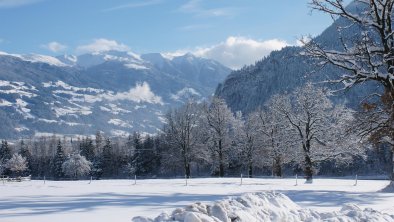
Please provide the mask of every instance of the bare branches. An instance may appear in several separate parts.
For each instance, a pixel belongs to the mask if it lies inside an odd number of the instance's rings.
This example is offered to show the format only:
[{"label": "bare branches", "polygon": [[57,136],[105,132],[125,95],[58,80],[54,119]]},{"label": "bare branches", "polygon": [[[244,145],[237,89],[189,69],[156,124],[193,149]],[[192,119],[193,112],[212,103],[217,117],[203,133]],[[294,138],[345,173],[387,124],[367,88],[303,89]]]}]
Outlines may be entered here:
[{"label": "bare branches", "polygon": [[393,0],[358,0],[352,3],[352,7],[345,7],[343,1],[339,0],[312,0],[310,4],[312,9],[333,15],[345,20],[347,25],[344,29],[349,28],[356,24],[356,28],[360,33],[357,37],[347,40],[339,33],[342,46],[342,50],[334,50],[325,48],[313,40],[305,45],[305,54],[318,60],[323,65],[328,63],[338,67],[344,70],[344,74],[337,82],[344,83],[345,88],[350,88],[357,84],[370,80],[378,82],[387,88],[393,88],[394,84],[394,72],[392,68],[394,64],[393,48],[394,44],[394,36],[392,26],[392,13],[394,2]]},{"label": "bare branches", "polygon": [[[352,30],[356,34],[350,39],[344,40],[346,37],[339,33],[342,44],[342,48],[336,50],[325,47],[313,40],[305,45],[305,54],[315,59],[321,64],[330,64],[343,69],[343,76],[331,82],[343,83],[345,89],[354,87],[354,86],[364,82],[372,81],[384,87],[384,93],[377,92],[373,92],[370,97],[363,101],[363,111],[356,114],[356,120],[352,127],[352,131],[356,131],[361,138],[367,138],[375,144],[385,143],[390,145],[394,137],[394,47],[393,14],[394,0],[355,0],[346,8],[342,0],[312,0],[310,4],[312,9],[323,12],[342,20],[341,25],[343,23],[347,24],[345,29],[356,25]],[[377,94],[380,100],[370,99],[375,97]]]}]

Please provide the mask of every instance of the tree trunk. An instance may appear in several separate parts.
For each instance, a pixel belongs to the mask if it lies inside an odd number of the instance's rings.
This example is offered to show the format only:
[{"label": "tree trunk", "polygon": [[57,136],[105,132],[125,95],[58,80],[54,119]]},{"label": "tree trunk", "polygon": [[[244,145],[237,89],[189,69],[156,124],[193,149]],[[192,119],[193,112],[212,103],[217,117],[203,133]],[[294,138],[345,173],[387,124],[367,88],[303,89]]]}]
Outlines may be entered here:
[{"label": "tree trunk", "polygon": [[185,162],[185,172],[186,178],[190,178],[191,171],[190,168],[190,164]]},{"label": "tree trunk", "polygon": [[392,147],[391,155],[392,157],[392,172],[391,179],[391,183],[394,187],[394,147]]},{"label": "tree trunk", "polygon": [[307,183],[312,183],[313,177],[313,169],[312,162],[310,156],[306,153],[305,152],[305,157],[304,170],[305,178]]},{"label": "tree trunk", "polygon": [[280,157],[276,158],[274,158],[273,165],[273,169],[274,175],[278,177],[282,177],[282,170]]},{"label": "tree trunk", "polygon": [[249,161],[248,168],[248,177],[251,178],[252,178],[253,172],[253,166],[251,161]]},{"label": "tree trunk", "polygon": [[219,148],[218,146],[219,150],[219,177],[224,177],[224,166],[223,159],[222,144],[222,140],[219,140]]}]

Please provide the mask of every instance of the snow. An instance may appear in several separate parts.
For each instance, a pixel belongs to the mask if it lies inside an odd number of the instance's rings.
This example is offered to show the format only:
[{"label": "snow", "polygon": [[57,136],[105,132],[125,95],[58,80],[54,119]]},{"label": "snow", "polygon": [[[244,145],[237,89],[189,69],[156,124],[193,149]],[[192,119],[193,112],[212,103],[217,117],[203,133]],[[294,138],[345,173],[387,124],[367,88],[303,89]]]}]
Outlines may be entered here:
[{"label": "snow", "polygon": [[12,103],[4,99],[0,99],[0,107],[3,106],[12,106]]},{"label": "snow", "polygon": [[111,130],[111,135],[117,136],[120,137],[124,137],[129,135],[131,134],[127,132],[122,130]]},{"label": "snow", "polygon": [[186,98],[192,96],[200,96],[202,95],[198,93],[195,89],[187,87],[184,88],[180,90],[175,94],[171,94],[171,98],[176,101],[178,101],[182,99],[182,98]]},{"label": "snow", "polygon": [[85,107],[81,106],[75,108],[71,107],[67,107],[65,106],[63,107],[54,107],[55,114],[57,117],[69,115],[77,115],[75,114],[82,115],[88,115],[92,114],[92,112],[89,107]]},{"label": "snow", "polygon": [[0,50],[0,55],[6,56],[10,56],[18,58],[23,60],[26,61],[34,63],[45,63],[53,66],[57,66],[61,67],[68,66],[68,65],[62,62],[58,59],[54,57],[50,56],[43,55],[37,54],[28,54],[24,55],[14,54],[10,54],[5,52],[1,52]]},{"label": "snow", "polygon": [[104,100],[111,101],[123,101],[121,100],[132,101],[138,103],[145,103],[158,104],[163,105],[162,98],[154,94],[147,82],[137,83],[134,88],[130,88],[129,91],[119,92],[107,91],[100,89],[90,88],[92,87],[85,88],[77,87],[69,85],[61,81],[55,82],[46,82],[42,83],[44,87],[49,88],[49,87],[56,88],[62,88],[63,90],[60,89],[52,91],[55,95],[62,94],[72,95],[71,101],[78,102],[82,102],[93,103],[100,102]]},{"label": "snow", "polygon": [[42,118],[40,118],[37,120],[42,122],[49,123],[56,123],[59,121],[55,120],[51,120]]},{"label": "snow", "polygon": [[[202,209],[206,206],[215,206],[216,215],[228,213],[228,209],[243,209],[236,212],[245,218],[256,210],[256,206],[263,204],[265,195],[267,199],[271,198],[270,204],[264,205],[264,209],[271,210],[270,215],[299,215],[299,211],[309,215],[315,212],[321,217],[325,216],[340,215],[344,221],[352,221],[346,215],[350,217],[357,215],[371,216],[369,221],[373,221],[372,216],[382,216],[380,212],[390,214],[394,213],[394,193],[378,192],[390,182],[382,180],[359,180],[358,185],[354,187],[354,180],[338,179],[315,179],[313,184],[303,184],[300,179],[295,187],[295,179],[277,179],[243,178],[243,182],[240,186],[240,178],[207,178],[205,179],[190,179],[185,187],[185,179],[174,179],[138,180],[135,186],[133,180],[112,180],[88,181],[45,181],[28,181],[20,183],[0,183],[0,221],[11,221],[15,222],[36,221],[44,222],[55,221],[128,221],[137,216],[154,218],[163,213],[170,215],[177,208],[189,210],[193,208],[187,206],[193,204],[194,209]],[[200,214],[187,214],[187,218],[210,218],[199,210]],[[241,205],[240,199],[246,200],[245,204]],[[379,212],[374,212],[364,208],[371,208]],[[251,203],[255,206],[250,209]],[[230,204],[232,199],[235,204]]]},{"label": "snow", "polygon": [[27,108],[28,103],[25,101],[21,99],[16,99],[16,111],[24,116],[25,119],[32,119],[36,118],[34,116],[30,114],[31,110]]},{"label": "snow", "polygon": [[113,125],[124,127],[127,128],[131,128],[132,126],[128,123],[120,119],[111,119],[107,122],[110,124],[114,124]]},{"label": "snow", "polygon": [[19,126],[21,127],[17,127],[16,126],[15,131],[20,132],[25,131],[29,131],[29,128],[28,128],[24,126]]},{"label": "snow", "polygon": [[[163,214],[159,215],[154,221],[160,221],[199,222],[203,221],[212,222],[220,221],[224,222],[239,221],[243,222],[264,221],[268,222],[275,221],[285,221],[289,222],[308,221],[394,221],[394,214],[393,216],[369,209],[364,210],[353,204],[347,204],[343,206],[341,210],[328,213],[321,213],[308,209],[301,208],[287,197],[283,194],[278,194],[274,192],[260,192],[262,193],[247,194],[237,197],[231,198],[217,202],[212,205],[203,204],[198,202],[181,209],[175,209],[171,215]],[[145,221],[149,221],[149,218],[139,217],[134,217],[132,222]]]},{"label": "snow", "polygon": [[131,69],[140,70],[145,70],[149,69],[149,68],[143,65],[132,63],[128,63],[130,64],[125,64],[124,66]]},{"label": "snow", "polygon": [[45,63],[54,66],[64,67],[69,65],[62,62],[58,59],[54,57],[50,56],[35,54],[30,54],[26,55],[22,55],[18,58],[24,59],[23,60],[32,62],[33,63]]},{"label": "snow", "polygon": [[131,112],[125,109],[123,109],[119,107],[115,104],[108,104],[108,106],[110,106],[112,113],[116,115],[120,113],[129,113]]},{"label": "snow", "polygon": [[37,89],[33,86],[28,86],[23,82],[8,81],[0,80],[0,87],[5,87],[7,89],[2,89],[0,88],[0,94],[16,94],[21,97],[26,97],[30,98],[38,96],[37,95],[37,94],[28,91],[37,91]]}]

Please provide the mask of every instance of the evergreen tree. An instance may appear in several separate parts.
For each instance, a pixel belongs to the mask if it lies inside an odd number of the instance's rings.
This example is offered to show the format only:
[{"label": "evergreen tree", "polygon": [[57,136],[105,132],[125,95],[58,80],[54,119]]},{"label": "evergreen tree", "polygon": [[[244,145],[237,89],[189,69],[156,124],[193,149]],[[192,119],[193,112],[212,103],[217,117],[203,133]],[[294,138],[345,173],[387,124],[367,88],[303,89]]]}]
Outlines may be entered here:
[{"label": "evergreen tree", "polygon": [[20,154],[22,157],[26,159],[27,163],[27,169],[25,171],[26,175],[29,175],[31,173],[32,169],[32,156],[27,144],[22,140],[21,139],[20,150]]},{"label": "evergreen tree", "polygon": [[54,173],[55,179],[60,179],[65,176],[64,175],[63,171],[62,166],[65,161],[65,156],[61,143],[60,139],[58,142],[56,154],[54,160]]},{"label": "evergreen tree", "polygon": [[11,154],[11,151],[7,141],[6,140],[2,140],[2,142],[0,150],[0,160],[7,161],[12,158]]},{"label": "evergreen tree", "polygon": [[88,137],[82,141],[80,145],[80,151],[81,155],[82,155],[89,161],[93,161],[94,157],[94,152],[95,146],[94,148],[93,142],[91,138]]},{"label": "evergreen tree", "polygon": [[132,164],[131,164],[134,169],[134,173],[138,175],[141,175],[145,173],[145,171],[143,168],[143,163],[142,165],[143,157],[143,153],[142,155],[143,149],[143,144],[142,139],[140,134],[136,132],[134,132],[132,138],[134,149],[134,153],[131,159]]},{"label": "evergreen tree", "polygon": [[102,166],[102,162],[99,156],[96,156],[93,161],[92,163],[91,172],[90,170],[90,175],[96,179],[100,179],[103,173]]},{"label": "evergreen tree", "polygon": [[11,151],[7,141],[6,140],[2,140],[2,143],[0,149],[0,165],[2,165],[3,170],[2,174],[7,175],[11,174],[10,173],[9,169],[5,167],[9,159],[11,159]]},{"label": "evergreen tree", "polygon": [[98,130],[95,136],[95,154],[98,155],[102,153],[103,143],[104,138],[103,137],[102,133],[99,131]]},{"label": "evergreen tree", "polygon": [[113,170],[112,164],[113,162],[113,157],[111,141],[109,138],[107,138],[104,146],[103,147],[103,151],[101,161],[101,167],[105,176],[112,176]]}]

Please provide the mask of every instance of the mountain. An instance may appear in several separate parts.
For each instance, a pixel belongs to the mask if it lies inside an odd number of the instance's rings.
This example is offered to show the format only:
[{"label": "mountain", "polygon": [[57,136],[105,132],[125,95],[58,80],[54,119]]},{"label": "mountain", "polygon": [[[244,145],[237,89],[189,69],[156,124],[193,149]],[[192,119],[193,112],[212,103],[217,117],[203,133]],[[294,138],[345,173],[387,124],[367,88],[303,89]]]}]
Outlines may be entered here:
[{"label": "mountain", "polygon": [[[303,47],[294,46],[284,48],[281,50],[272,52],[270,55],[258,61],[254,64],[232,72],[223,83],[219,84],[214,95],[224,98],[233,111],[241,111],[246,114],[254,111],[261,106],[274,95],[293,91],[294,89],[303,85],[308,81],[323,85],[322,82],[327,80],[338,79],[342,72],[338,68],[328,65],[323,68],[317,66],[315,62],[302,55]],[[339,103],[344,103],[355,109],[359,108],[359,102],[367,95],[371,92],[376,92],[378,86],[373,83],[364,83],[361,90],[359,86],[347,91],[343,91],[336,93],[342,95],[332,97],[333,101]],[[347,26],[347,21],[343,19],[338,19],[320,35],[313,39],[326,48],[340,50],[341,46],[337,26]],[[353,38],[360,31],[358,27],[354,25],[347,29],[341,30],[343,36],[349,39]],[[349,9],[355,12],[360,11],[360,5],[356,4],[350,4]],[[338,90],[339,85],[330,85],[324,85]]]},{"label": "mountain", "polygon": [[171,108],[178,106],[191,96],[197,99],[207,98],[213,94],[218,83],[224,80],[231,70],[217,62],[188,54],[172,58],[165,57],[158,53],[154,54],[137,55],[131,52],[108,51],[106,52],[84,54],[79,56],[65,55],[54,57],[34,54],[24,55],[11,54],[0,52],[0,121],[2,125],[0,129],[0,138],[14,138],[52,134],[90,135],[99,130],[103,131],[109,135],[125,135],[134,131],[149,133],[155,133],[159,131],[163,123],[165,113]]}]

